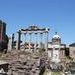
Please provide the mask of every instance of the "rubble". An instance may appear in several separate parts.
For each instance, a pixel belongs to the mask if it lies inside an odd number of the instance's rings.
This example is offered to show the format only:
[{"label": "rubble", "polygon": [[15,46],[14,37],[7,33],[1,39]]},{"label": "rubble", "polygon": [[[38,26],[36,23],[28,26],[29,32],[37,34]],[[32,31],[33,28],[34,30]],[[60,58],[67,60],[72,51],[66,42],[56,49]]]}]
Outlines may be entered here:
[{"label": "rubble", "polygon": [[[9,75],[13,75],[11,74],[16,75],[39,75],[40,72],[42,67],[45,66],[45,62],[47,58],[47,56],[44,52],[43,54],[37,53],[31,53],[23,51],[24,52],[20,51],[12,50],[12,51],[7,53],[5,58],[4,59],[5,61],[9,63],[9,69],[7,73]],[[42,60],[43,60],[43,61],[42,62]]]}]

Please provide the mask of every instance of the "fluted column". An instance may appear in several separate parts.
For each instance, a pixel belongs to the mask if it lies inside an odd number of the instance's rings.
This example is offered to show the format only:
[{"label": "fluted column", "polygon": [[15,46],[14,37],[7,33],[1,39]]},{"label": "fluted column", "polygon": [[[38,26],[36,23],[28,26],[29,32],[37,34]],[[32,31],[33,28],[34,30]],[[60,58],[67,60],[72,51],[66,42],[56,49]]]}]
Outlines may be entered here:
[{"label": "fluted column", "polygon": [[30,32],[29,35],[30,36],[29,43],[29,50],[31,50],[31,46],[32,36],[32,32]]},{"label": "fluted column", "polygon": [[14,32],[12,35],[12,49],[14,49]]},{"label": "fluted column", "polygon": [[45,36],[45,50],[48,51],[48,29],[46,27]]},{"label": "fluted column", "polygon": [[10,36],[9,38],[8,47],[8,51],[11,51],[12,49],[12,40]]},{"label": "fluted column", "polygon": [[20,50],[20,46],[21,38],[21,31],[19,29],[18,33],[18,37],[17,44],[17,50]]},{"label": "fluted column", "polygon": [[26,43],[27,45],[26,40],[26,33],[27,35],[26,31],[24,34],[25,41],[24,39],[24,49],[26,49]]},{"label": "fluted column", "polygon": [[37,48],[37,44],[38,38],[37,34],[39,33],[35,33],[35,51]]},{"label": "fluted column", "polygon": [[42,50],[42,37],[43,33],[41,31],[40,36],[40,47]]}]

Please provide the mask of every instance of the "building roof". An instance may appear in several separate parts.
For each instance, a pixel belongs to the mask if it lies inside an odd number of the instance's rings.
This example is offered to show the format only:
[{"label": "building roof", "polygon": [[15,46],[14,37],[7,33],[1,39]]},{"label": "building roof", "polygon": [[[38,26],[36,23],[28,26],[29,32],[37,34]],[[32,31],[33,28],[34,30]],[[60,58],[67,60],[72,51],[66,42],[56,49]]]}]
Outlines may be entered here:
[{"label": "building roof", "polygon": [[52,37],[58,39],[59,37],[60,39],[60,37],[57,32],[54,33],[56,34]]},{"label": "building roof", "polygon": [[68,46],[70,46],[75,47],[75,43],[73,43]]}]

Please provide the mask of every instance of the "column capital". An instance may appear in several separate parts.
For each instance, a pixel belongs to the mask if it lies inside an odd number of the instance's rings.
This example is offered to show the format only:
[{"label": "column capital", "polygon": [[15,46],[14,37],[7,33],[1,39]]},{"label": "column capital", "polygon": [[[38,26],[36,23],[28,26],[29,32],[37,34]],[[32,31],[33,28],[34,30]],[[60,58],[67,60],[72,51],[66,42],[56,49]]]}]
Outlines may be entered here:
[{"label": "column capital", "polygon": [[38,34],[38,32],[34,33],[37,34]]},{"label": "column capital", "polygon": [[26,32],[23,34],[26,35],[28,33]]},{"label": "column capital", "polygon": [[32,33],[33,32],[29,32],[30,36]]},{"label": "column capital", "polygon": [[40,34],[43,34],[43,32],[40,32]]},{"label": "column capital", "polygon": [[47,28],[45,29],[45,33],[49,33],[47,32],[51,29]]},{"label": "column capital", "polygon": [[20,29],[17,33],[20,34],[22,34]]}]

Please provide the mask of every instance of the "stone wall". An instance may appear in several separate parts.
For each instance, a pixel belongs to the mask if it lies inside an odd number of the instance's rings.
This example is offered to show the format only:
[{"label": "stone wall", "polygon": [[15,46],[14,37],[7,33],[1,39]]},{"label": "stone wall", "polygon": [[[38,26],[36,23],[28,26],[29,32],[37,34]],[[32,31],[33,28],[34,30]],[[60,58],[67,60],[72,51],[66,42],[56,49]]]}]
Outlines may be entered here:
[{"label": "stone wall", "polygon": [[70,54],[70,58],[71,56],[74,60],[75,58],[75,47],[69,47]]}]

